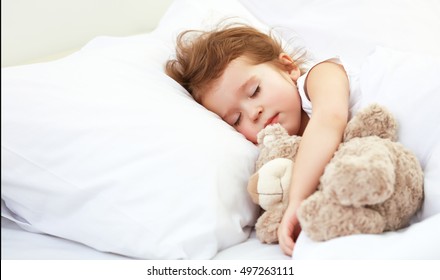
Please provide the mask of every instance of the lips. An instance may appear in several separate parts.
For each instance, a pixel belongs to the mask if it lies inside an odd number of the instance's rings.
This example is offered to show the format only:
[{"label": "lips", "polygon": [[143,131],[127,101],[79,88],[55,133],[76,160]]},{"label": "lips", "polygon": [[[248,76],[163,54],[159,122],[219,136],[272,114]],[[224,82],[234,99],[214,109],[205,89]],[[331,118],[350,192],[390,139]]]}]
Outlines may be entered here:
[{"label": "lips", "polygon": [[277,114],[273,116],[267,120],[264,126],[265,127],[272,124],[278,123],[278,120],[279,114]]}]

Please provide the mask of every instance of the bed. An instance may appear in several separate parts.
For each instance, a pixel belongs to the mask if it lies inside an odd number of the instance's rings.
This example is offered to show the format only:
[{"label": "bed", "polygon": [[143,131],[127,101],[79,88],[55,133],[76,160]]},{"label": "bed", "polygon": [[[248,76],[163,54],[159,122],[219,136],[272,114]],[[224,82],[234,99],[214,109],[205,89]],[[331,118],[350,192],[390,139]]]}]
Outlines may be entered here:
[{"label": "bed", "polygon": [[[440,40],[437,34],[440,29],[440,3],[427,0],[414,3],[388,0],[350,1],[345,0],[313,1],[192,0],[167,1],[159,7],[152,1],[115,1],[99,3],[103,9],[89,7],[88,1],[75,1],[76,9],[87,7],[90,27],[76,26],[74,36],[67,32],[45,34],[40,38],[31,37],[24,27],[18,30],[43,46],[40,53],[12,45],[1,55],[7,58],[2,66],[2,260],[43,259],[119,259],[202,259],[288,260],[277,245],[262,244],[256,237],[253,228],[260,209],[250,201],[246,191],[247,180],[254,171],[258,149],[217,117],[194,102],[185,90],[164,74],[163,65],[173,54],[176,34],[185,29],[210,29],[223,19],[252,25],[264,31],[274,31],[286,42],[302,44],[315,56],[339,55],[361,73],[363,89],[376,93],[362,102],[377,101],[387,106],[406,125],[401,127],[399,139],[417,154],[425,173],[425,198],[423,207],[406,229],[377,235],[356,235],[323,242],[313,242],[303,234],[299,235],[292,259],[440,259],[440,117],[438,107],[440,103]],[[66,18],[76,16],[71,9],[59,9],[58,19],[68,26]],[[124,22],[125,31],[108,13],[117,11],[117,22]],[[93,34],[93,24],[117,31],[98,29]],[[391,89],[398,89],[401,95],[387,94]],[[15,1],[3,1],[6,7]],[[136,20],[130,12],[136,12]]]}]

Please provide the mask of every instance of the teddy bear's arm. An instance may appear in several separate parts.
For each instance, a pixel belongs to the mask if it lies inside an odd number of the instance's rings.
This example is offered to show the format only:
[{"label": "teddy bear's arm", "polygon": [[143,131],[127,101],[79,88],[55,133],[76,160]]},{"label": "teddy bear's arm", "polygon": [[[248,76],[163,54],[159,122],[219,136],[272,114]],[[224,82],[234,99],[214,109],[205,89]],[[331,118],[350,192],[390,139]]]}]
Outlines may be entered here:
[{"label": "teddy bear's arm", "polygon": [[344,142],[348,141],[353,138],[358,137],[377,136],[384,139],[389,139],[396,142],[397,136],[397,121],[393,116],[387,109],[382,106],[378,104],[371,104],[357,113],[347,124],[344,134]]},{"label": "teddy bear's arm", "polygon": [[379,137],[368,137],[368,141],[363,138],[357,138],[345,143],[342,148],[338,150],[334,157],[328,165],[321,179],[321,183],[323,191],[335,197],[342,205],[359,207],[366,205],[372,205],[384,202],[393,194],[395,183],[395,161],[392,153]]}]

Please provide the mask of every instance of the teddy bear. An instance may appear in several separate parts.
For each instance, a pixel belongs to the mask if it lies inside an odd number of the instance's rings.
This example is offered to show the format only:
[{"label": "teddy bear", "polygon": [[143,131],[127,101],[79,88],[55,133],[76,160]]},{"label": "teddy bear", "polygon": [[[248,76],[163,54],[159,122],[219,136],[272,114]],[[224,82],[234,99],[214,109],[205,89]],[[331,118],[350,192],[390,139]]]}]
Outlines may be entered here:
[{"label": "teddy bear", "polygon": [[[417,157],[397,141],[397,123],[394,117],[383,107],[377,104],[372,104],[360,111],[348,122],[340,145],[325,169],[317,189],[314,193],[302,202],[296,213],[302,229],[312,240],[323,241],[342,236],[361,233],[374,234],[400,229],[408,225],[411,219],[420,208],[423,200],[423,172]],[[264,210],[255,225],[257,237],[264,243],[278,243],[277,231],[288,202],[288,190],[295,157],[302,137],[296,136],[289,136],[286,130],[279,123],[267,127],[259,133],[257,139],[260,152],[256,164],[256,171],[249,180],[247,189],[253,201]]]}]

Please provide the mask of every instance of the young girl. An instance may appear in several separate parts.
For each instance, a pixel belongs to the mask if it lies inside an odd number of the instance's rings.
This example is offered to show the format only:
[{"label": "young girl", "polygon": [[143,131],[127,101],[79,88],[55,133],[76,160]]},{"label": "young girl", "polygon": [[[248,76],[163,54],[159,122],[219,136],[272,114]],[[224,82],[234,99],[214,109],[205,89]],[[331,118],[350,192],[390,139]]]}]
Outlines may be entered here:
[{"label": "young girl", "polygon": [[301,230],[295,213],[301,202],[315,191],[325,167],[330,160],[342,139],[343,132],[349,117],[349,102],[350,88],[347,73],[338,60],[326,60],[318,63],[305,72],[303,58],[294,59],[296,54],[287,54],[276,39],[248,26],[228,26],[214,31],[197,33],[198,36],[188,39],[193,32],[189,31],[182,33],[178,38],[176,59],[168,61],[166,67],[167,74],[177,81],[191,93],[195,100],[219,116],[249,140],[256,143],[257,133],[269,124],[279,123],[292,135],[301,135],[302,139],[298,152],[290,187],[289,204],[278,230],[279,244],[285,254],[292,255],[294,241]]}]

